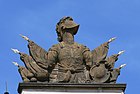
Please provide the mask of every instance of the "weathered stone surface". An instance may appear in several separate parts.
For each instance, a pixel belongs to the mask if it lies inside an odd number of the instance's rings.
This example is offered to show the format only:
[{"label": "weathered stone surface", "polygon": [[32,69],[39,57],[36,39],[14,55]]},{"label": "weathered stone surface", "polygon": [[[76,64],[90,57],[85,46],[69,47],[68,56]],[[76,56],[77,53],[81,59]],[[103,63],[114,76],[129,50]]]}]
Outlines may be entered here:
[{"label": "weathered stone surface", "polygon": [[90,51],[90,49],[84,45],[77,43],[74,41],[74,37],[77,33],[79,28],[79,24],[75,23],[73,19],[70,17],[64,17],[57,23],[56,27],[56,31],[58,38],[59,43],[54,45],[47,51],[28,38],[28,37],[21,35],[24,39],[28,41],[29,55],[26,54],[21,52],[16,49],[11,49],[16,53],[18,53],[25,66],[26,67],[22,67],[16,63],[13,63],[19,68],[19,72],[22,78],[23,82],[38,82],[59,83],[69,83],[67,84],[74,83],[80,83],[78,84],[85,83],[116,83],[116,81],[119,75],[120,75],[120,71],[124,64],[117,68],[114,68],[115,63],[118,59],[118,56],[124,51],[122,51],[117,54],[107,57],[108,52],[109,48],[109,44],[116,38],[112,38],[107,41],[108,42],[102,43],[98,48],[97,46],[94,50]]}]

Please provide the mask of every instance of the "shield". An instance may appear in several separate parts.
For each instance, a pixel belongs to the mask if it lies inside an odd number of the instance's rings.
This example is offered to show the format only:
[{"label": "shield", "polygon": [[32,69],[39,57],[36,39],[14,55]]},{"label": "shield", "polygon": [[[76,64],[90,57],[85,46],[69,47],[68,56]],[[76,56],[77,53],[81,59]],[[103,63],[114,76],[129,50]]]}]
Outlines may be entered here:
[{"label": "shield", "polygon": [[105,64],[103,63],[102,62],[99,66],[93,65],[90,70],[90,74],[94,82],[101,83],[103,83],[109,80],[110,74],[110,72],[105,68]]}]

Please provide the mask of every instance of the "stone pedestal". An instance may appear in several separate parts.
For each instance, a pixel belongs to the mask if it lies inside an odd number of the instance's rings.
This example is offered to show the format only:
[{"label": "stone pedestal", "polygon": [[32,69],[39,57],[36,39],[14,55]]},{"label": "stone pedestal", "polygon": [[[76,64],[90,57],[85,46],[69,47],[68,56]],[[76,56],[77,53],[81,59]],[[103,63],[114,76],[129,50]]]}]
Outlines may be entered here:
[{"label": "stone pedestal", "polygon": [[126,88],[126,84],[105,84],[107,83],[101,84],[103,83],[99,84],[93,84],[89,83],[85,84],[78,84],[62,83],[58,83],[54,84],[53,82],[53,84],[49,83],[33,83],[29,82],[31,83],[19,83],[18,92],[20,94],[63,94],[61,93],[67,94],[71,94],[69,93],[76,94],[82,94],[80,93],[85,94],[86,93],[95,94],[124,94],[125,88]]}]

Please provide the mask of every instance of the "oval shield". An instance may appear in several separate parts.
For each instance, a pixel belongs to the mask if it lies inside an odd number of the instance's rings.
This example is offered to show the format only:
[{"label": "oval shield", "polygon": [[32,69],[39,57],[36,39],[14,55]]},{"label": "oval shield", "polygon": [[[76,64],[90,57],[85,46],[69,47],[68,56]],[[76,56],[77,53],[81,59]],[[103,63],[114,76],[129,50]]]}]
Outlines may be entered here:
[{"label": "oval shield", "polygon": [[93,65],[90,70],[90,74],[91,76],[94,81],[95,82],[99,83],[103,83],[107,81],[108,81],[108,80],[110,76],[110,75],[109,71],[105,68],[105,65],[101,63],[99,66]]}]

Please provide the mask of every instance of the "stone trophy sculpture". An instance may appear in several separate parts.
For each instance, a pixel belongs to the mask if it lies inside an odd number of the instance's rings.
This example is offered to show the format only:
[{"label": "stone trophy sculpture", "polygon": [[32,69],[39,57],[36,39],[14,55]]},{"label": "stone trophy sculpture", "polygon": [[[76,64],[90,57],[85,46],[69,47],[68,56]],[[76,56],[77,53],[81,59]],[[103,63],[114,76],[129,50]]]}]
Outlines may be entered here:
[{"label": "stone trophy sculpture", "polygon": [[117,54],[107,57],[108,52],[109,48],[109,44],[117,38],[112,38],[107,41],[96,48],[92,51],[90,51],[90,49],[85,46],[75,42],[74,40],[74,36],[78,31],[79,25],[75,23],[73,19],[70,17],[64,17],[57,23],[56,27],[56,31],[58,38],[59,43],[54,45],[47,51],[42,48],[35,43],[27,37],[22,35],[21,35],[24,39],[28,41],[29,55],[26,54],[21,52],[16,49],[12,49],[14,52],[19,54],[20,55],[20,59],[24,62],[25,66],[26,67],[23,67],[19,66],[15,61],[14,64],[19,67],[19,72],[23,80],[23,82],[37,82],[58,83],[116,83],[117,78],[120,74],[120,69],[126,65],[124,64],[117,68],[114,68],[115,63],[118,59],[118,57],[125,51],[121,51]]}]

